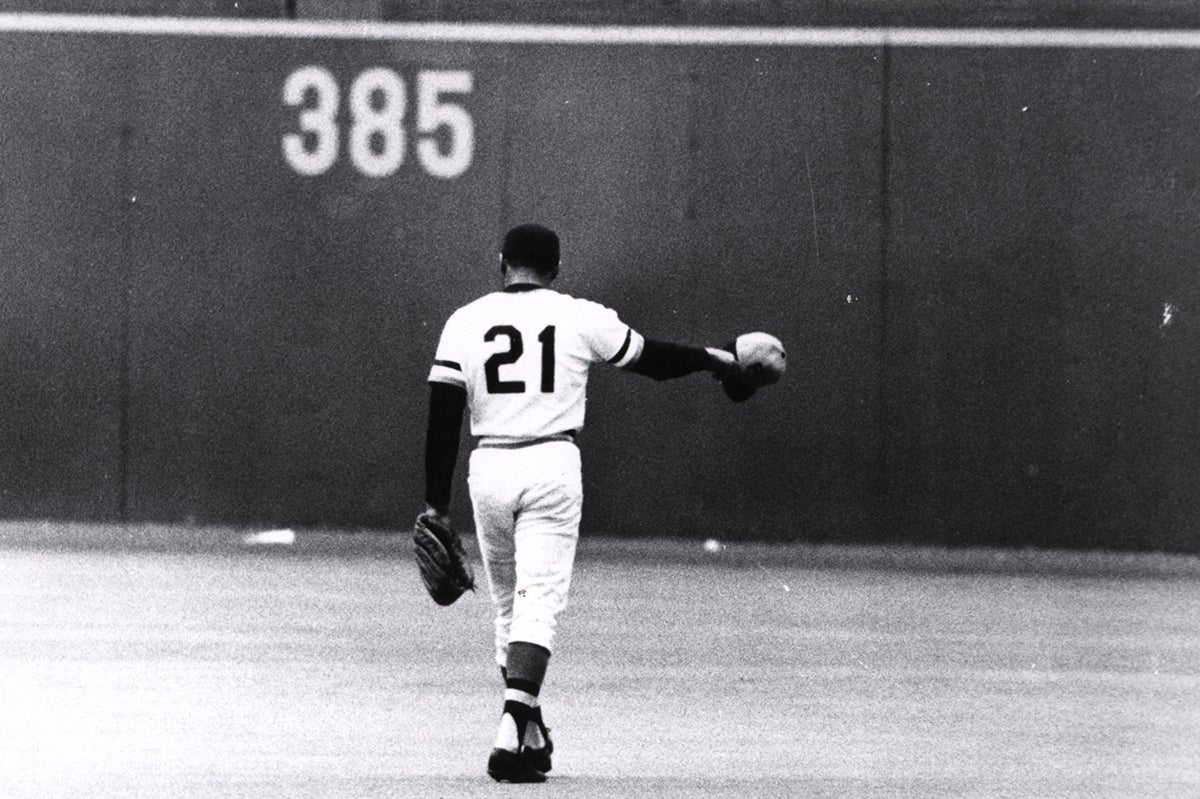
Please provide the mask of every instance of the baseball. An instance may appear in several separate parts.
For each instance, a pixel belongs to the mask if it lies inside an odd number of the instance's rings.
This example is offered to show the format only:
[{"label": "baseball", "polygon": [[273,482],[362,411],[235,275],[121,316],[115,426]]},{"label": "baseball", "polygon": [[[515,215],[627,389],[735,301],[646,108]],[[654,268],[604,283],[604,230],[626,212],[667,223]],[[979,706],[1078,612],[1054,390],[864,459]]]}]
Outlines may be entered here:
[{"label": "baseball", "polygon": [[721,543],[715,539],[706,539],[703,545],[705,551],[711,553],[719,552],[722,548]]},{"label": "baseball", "polygon": [[773,335],[763,332],[754,332],[741,335],[735,340],[736,358],[746,366],[751,383],[757,388],[777,382],[786,370],[786,352],[780,340]]}]

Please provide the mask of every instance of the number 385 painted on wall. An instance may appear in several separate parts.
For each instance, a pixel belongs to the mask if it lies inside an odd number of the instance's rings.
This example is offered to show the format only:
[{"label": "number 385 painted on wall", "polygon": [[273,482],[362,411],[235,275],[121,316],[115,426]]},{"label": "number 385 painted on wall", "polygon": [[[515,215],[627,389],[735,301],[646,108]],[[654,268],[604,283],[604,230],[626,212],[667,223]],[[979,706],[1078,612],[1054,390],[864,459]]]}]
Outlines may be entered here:
[{"label": "number 385 painted on wall", "polygon": [[453,96],[468,94],[473,90],[473,74],[465,71],[420,71],[416,76],[415,120],[408,121],[409,92],[407,83],[396,71],[383,67],[371,68],[359,74],[349,86],[348,114],[340,120],[341,92],[335,76],[323,67],[308,65],[297,69],[288,76],[283,87],[283,103],[298,108],[298,132],[286,133],[281,142],[286,161],[297,172],[304,175],[322,175],[337,163],[345,135],[346,151],[353,166],[365,176],[380,178],[394,174],[405,162],[411,136],[415,133],[417,161],[429,175],[450,180],[463,174],[471,165],[474,148],[474,124],[471,115]]}]

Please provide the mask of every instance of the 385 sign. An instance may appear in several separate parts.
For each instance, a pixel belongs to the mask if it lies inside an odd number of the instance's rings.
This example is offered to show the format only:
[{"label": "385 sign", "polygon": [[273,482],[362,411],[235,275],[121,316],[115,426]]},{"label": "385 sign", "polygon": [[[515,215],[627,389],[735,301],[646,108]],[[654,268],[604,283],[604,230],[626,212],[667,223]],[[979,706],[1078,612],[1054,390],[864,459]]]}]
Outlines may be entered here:
[{"label": "385 sign", "polygon": [[321,175],[333,167],[344,150],[353,166],[365,176],[381,178],[395,174],[406,162],[411,146],[421,167],[431,176],[447,179],[458,177],[471,166],[474,148],[474,121],[460,101],[473,90],[473,75],[466,71],[419,71],[415,78],[415,93],[399,73],[384,67],[367,68],[350,82],[344,109],[341,89],[333,73],[321,66],[300,67],[290,74],[283,85],[283,103],[298,109],[295,131],[287,133],[282,140],[283,153],[288,164],[301,175]]}]

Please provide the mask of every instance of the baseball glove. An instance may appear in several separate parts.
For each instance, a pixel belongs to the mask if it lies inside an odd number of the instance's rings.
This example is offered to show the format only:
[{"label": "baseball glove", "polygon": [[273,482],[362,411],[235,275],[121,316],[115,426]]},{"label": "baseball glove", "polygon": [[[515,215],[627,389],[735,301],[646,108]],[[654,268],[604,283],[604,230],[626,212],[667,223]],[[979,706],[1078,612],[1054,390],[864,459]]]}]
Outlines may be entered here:
[{"label": "baseball glove", "polygon": [[473,571],[460,538],[444,518],[426,511],[418,516],[413,529],[414,552],[421,577],[430,595],[437,604],[444,606],[451,605],[468,589],[474,590],[475,584]]}]

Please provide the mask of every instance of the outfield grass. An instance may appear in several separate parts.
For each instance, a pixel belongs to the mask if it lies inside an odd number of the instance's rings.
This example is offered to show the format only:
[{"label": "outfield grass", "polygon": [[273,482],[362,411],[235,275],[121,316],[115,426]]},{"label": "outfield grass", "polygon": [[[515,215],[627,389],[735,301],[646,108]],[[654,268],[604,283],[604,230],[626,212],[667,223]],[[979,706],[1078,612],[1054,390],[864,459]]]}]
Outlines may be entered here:
[{"label": "outfield grass", "polygon": [[292,548],[247,548],[236,530],[11,524],[0,527],[0,797],[459,797],[508,795],[674,797],[1196,797],[1200,785],[1200,586],[1193,558],[1099,554],[732,546],[710,554],[695,542],[586,540],[544,696],[558,751],[546,786],[496,786],[482,772],[500,704],[500,683],[490,660],[490,606],[482,593],[440,609],[423,596],[404,536],[304,534]]}]

